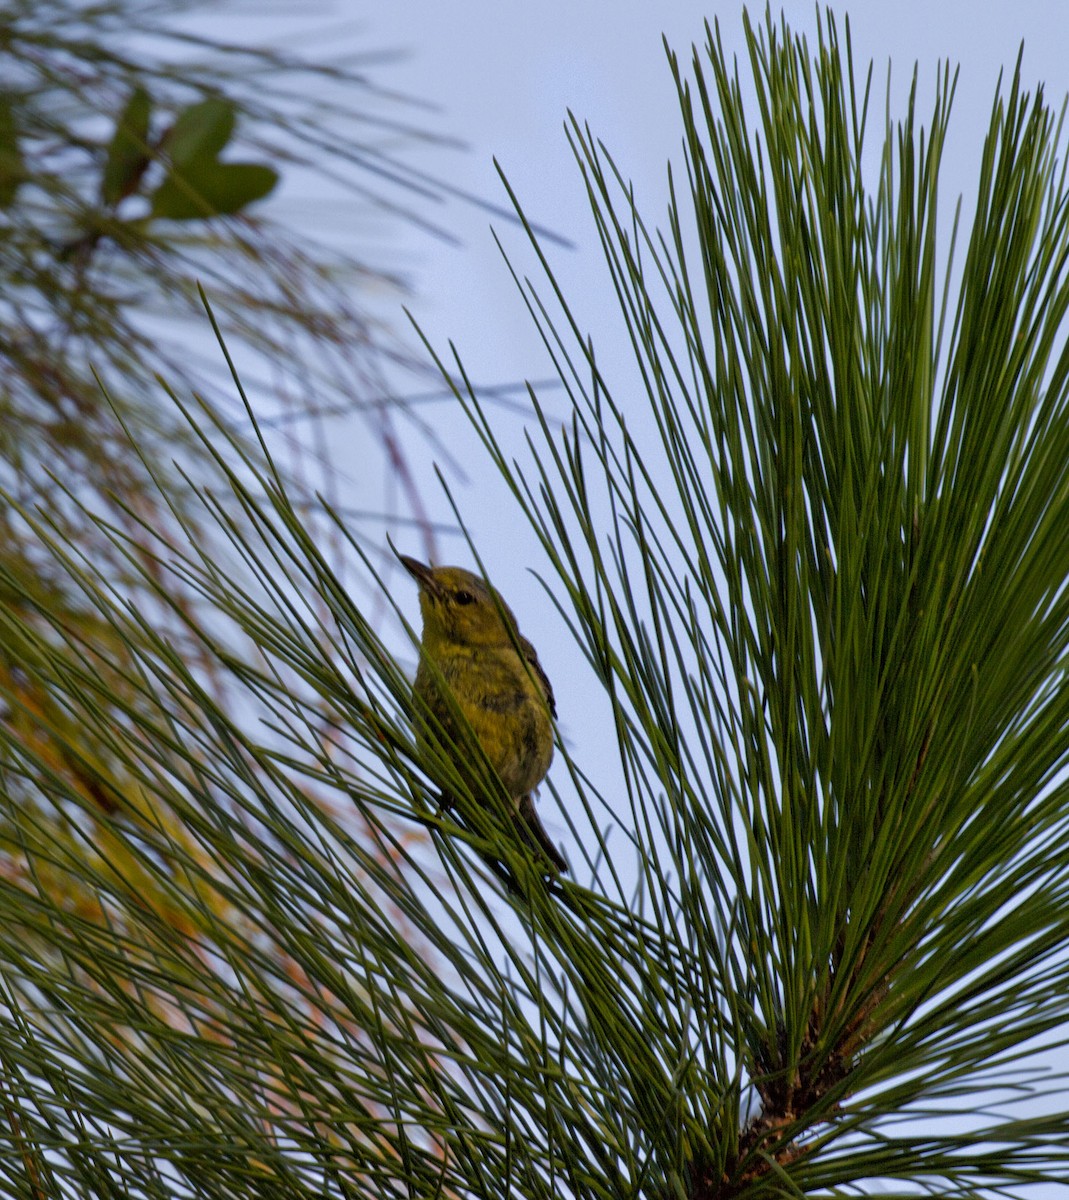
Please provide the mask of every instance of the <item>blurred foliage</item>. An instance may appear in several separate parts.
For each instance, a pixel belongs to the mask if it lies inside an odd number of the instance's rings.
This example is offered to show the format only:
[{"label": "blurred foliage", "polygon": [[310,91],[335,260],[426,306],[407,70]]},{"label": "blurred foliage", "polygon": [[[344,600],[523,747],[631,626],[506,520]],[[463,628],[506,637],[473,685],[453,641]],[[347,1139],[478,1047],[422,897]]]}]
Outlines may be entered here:
[{"label": "blurred foliage", "polygon": [[[226,6],[130,0],[93,4],[71,0],[17,0],[0,11],[0,47],[6,83],[0,126],[0,463],[7,488],[54,507],[64,503],[49,474],[150,503],[149,466],[164,471],[184,431],[153,382],[159,371],[177,388],[198,391],[225,412],[229,375],[206,328],[197,286],[206,288],[231,349],[256,384],[264,414],[358,413],[390,459],[404,461],[393,431],[389,364],[418,372],[418,363],[375,315],[374,297],[404,285],[400,275],[347,249],[368,221],[405,221],[435,232],[420,211],[445,188],[404,163],[400,155],[432,137],[403,118],[416,103],[379,89],[369,75],[377,55],[343,61],[327,46],[355,44],[354,32],[322,29],[306,54],[212,38],[213,24],[229,28]],[[122,421],[138,430],[146,463],[134,461],[115,442]],[[317,210],[345,204],[347,228],[331,231]],[[265,207],[253,202],[284,190],[279,202]],[[97,376],[108,386],[112,407],[102,401]]]},{"label": "blurred foliage", "polygon": [[[130,627],[121,633],[70,581],[66,567],[31,524],[42,513],[76,558],[104,570],[113,590],[107,601],[151,613],[224,704],[226,683],[216,662],[201,658],[185,627],[199,601],[196,590],[169,576],[169,605],[158,601],[166,557],[144,532],[176,545],[206,532],[190,486],[212,462],[158,381],[162,374],[183,394],[196,393],[224,426],[233,411],[229,367],[206,320],[202,286],[230,345],[256,383],[258,411],[267,422],[283,415],[302,431],[288,440],[284,472],[294,492],[333,494],[335,462],[321,455],[323,412],[346,422],[350,439],[366,429],[365,465],[378,457],[408,513],[420,514],[420,498],[409,478],[390,387],[406,372],[427,373],[373,311],[382,296],[403,291],[402,276],[360,255],[357,228],[409,224],[437,232],[419,213],[442,194],[437,185],[403,159],[432,136],[408,118],[419,105],[375,84],[376,52],[342,58],[336,48],[357,45],[353,29],[302,29],[308,52],[254,45],[254,30],[271,33],[301,13],[240,14],[245,45],[226,40],[237,12],[225,5],[147,0],[13,0],[0,13],[0,458],[0,717],[7,740],[0,762],[6,806],[0,818],[0,875],[21,888],[45,888],[57,904],[89,921],[129,930],[132,912],[145,905],[197,948],[204,911],[175,898],[174,885],[201,852],[162,790],[148,800],[129,756],[141,747],[128,720],[139,705]],[[54,671],[73,654],[107,690],[98,710],[86,710],[87,691],[60,699]],[[115,838],[113,823],[165,832],[169,849],[150,868],[136,863]],[[90,865],[116,883],[114,902],[102,907],[82,871]],[[330,232],[317,207],[345,204],[347,227]],[[222,889],[213,890],[211,919],[238,918]]]}]

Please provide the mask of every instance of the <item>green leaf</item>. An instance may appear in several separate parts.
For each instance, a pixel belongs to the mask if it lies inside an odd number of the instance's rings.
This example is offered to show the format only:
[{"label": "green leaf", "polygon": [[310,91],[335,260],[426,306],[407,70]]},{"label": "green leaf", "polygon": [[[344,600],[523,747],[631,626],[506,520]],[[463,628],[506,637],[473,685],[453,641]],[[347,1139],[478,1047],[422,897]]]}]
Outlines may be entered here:
[{"label": "green leaf", "polygon": [[25,166],[18,140],[18,132],[12,105],[8,100],[0,100],[0,208],[7,208],[13,203],[18,189],[26,174]]},{"label": "green leaf", "polygon": [[148,92],[142,87],[137,87],[133,91],[118,121],[109,147],[102,180],[102,198],[105,204],[113,206],[135,191],[150,160],[148,141],[152,102]]},{"label": "green leaf", "polygon": [[187,108],[178,117],[166,143],[171,165],[169,173],[152,197],[152,216],[161,219],[188,220],[235,213],[269,193],[277,183],[279,174],[272,168],[262,164],[242,163],[221,163],[218,157],[229,141],[234,131],[236,107],[223,99],[210,99]]},{"label": "green leaf", "polygon": [[203,159],[193,164],[183,173],[171,172],[153,195],[151,215],[157,219],[188,220],[236,213],[271,192],[278,182],[278,173],[272,167],[250,163],[221,163],[213,159]]}]

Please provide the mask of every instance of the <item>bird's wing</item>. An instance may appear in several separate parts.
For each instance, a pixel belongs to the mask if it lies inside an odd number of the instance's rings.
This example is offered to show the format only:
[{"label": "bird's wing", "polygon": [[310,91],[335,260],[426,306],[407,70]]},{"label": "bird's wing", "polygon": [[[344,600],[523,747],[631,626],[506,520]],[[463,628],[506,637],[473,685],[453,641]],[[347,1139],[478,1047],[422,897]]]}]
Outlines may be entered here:
[{"label": "bird's wing", "polygon": [[540,682],[552,716],[556,717],[557,713],[553,688],[544,670],[541,665],[533,645],[525,638],[520,636],[519,641],[525,659],[531,668],[536,679]]}]

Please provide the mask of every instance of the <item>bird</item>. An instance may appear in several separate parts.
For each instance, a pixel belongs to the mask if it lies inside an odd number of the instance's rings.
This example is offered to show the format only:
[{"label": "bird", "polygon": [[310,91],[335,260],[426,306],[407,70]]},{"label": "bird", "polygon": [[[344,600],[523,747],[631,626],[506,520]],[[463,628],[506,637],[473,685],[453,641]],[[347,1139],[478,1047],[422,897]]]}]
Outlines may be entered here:
[{"label": "bird", "polygon": [[458,727],[457,712],[464,718],[514,806],[516,829],[527,845],[546,860],[556,873],[566,873],[567,863],[546,832],[535,810],[533,792],[545,777],[553,756],[553,719],[557,714],[553,689],[532,644],[520,633],[513,611],[482,578],[458,566],[430,566],[406,555],[397,557],[419,586],[422,632],[414,693],[431,719],[416,722],[417,751],[428,761],[433,747],[444,748],[477,799],[486,789],[485,772],[466,770],[463,732]]}]

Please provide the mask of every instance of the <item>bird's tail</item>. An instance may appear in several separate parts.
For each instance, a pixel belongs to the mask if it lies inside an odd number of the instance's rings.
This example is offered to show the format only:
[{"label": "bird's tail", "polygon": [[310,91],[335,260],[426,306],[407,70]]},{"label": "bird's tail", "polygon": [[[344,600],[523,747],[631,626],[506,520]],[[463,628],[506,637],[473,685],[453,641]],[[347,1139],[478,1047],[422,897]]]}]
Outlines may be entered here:
[{"label": "bird's tail", "polygon": [[548,836],[537,814],[532,796],[529,792],[516,802],[520,819],[520,832],[531,847],[545,856],[559,873],[568,873],[568,866],[560,852]]}]

